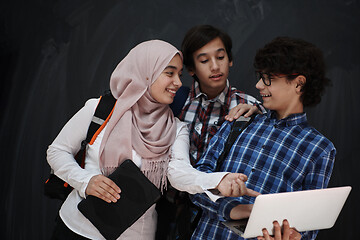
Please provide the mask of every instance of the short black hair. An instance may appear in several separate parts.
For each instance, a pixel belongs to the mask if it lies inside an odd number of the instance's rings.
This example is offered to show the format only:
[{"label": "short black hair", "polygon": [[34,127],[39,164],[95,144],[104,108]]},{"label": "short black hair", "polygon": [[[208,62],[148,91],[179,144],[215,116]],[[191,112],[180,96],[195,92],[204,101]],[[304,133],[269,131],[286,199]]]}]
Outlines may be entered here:
[{"label": "short black hair", "polygon": [[325,77],[325,64],[323,54],[321,50],[313,44],[301,39],[286,37],[278,37],[257,51],[254,61],[254,66],[257,71],[261,70],[262,71],[275,74],[286,74],[289,82],[294,79],[299,75],[291,76],[291,74],[298,74],[306,77],[306,82],[302,88],[301,102],[302,102],[304,106],[314,106],[319,103],[326,86],[330,84],[330,79]]},{"label": "short black hair", "polygon": [[223,31],[210,25],[199,25],[195,26],[188,30],[183,40],[181,48],[183,55],[183,61],[185,66],[189,69],[195,70],[195,66],[193,57],[193,53],[204,46],[211,41],[218,37],[222,40],[230,62],[232,61],[232,55],[231,51],[232,47],[232,41],[229,35]]}]

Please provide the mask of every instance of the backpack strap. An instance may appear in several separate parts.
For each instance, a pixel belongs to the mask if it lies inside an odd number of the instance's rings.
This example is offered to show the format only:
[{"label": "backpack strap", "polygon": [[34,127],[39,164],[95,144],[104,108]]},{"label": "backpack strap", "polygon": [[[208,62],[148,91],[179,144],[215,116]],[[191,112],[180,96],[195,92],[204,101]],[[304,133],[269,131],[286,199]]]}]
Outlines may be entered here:
[{"label": "backpack strap", "polygon": [[181,87],[180,87],[176,93],[176,94],[172,103],[169,105],[175,117],[176,117],[180,114],[188,96],[190,89],[189,87],[183,86]]},{"label": "backpack strap", "polygon": [[255,113],[255,115],[245,118],[247,117],[240,116],[232,125],[230,133],[225,144],[223,152],[221,154],[217,160],[216,170],[214,171],[219,171],[221,166],[235,141],[240,134],[254,119],[256,115]]},{"label": "backpack strap", "polygon": [[110,91],[108,91],[102,96],[101,96],[93,117],[88,130],[87,136],[85,141],[91,145],[93,144],[96,139],[96,138],[106,125],[110,118],[113,112],[115,106],[116,100],[112,95]]},{"label": "backpack strap", "polygon": [[108,90],[101,96],[88,130],[86,139],[81,142],[81,148],[75,157],[76,160],[81,167],[84,168],[85,160],[86,145],[88,144],[92,145],[96,139],[98,135],[103,129],[106,125],[110,118],[113,112],[116,103],[116,99],[112,95],[110,91]]}]

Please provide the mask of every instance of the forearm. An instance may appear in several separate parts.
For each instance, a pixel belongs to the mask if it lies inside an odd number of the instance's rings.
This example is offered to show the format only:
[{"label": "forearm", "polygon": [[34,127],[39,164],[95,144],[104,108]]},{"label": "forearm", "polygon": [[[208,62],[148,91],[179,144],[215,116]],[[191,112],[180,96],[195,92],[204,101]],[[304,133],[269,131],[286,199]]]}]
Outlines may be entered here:
[{"label": "forearm", "polygon": [[99,173],[92,173],[81,168],[75,160],[72,154],[62,150],[58,148],[53,145],[50,145],[47,152],[47,157],[49,164],[54,171],[54,174],[66,182],[72,187],[79,191],[80,195],[85,198],[85,190],[90,179]]},{"label": "forearm", "polygon": [[237,206],[241,205],[240,199],[241,198],[228,197],[220,198],[215,202],[208,198],[208,196],[204,194],[191,195],[191,199],[194,204],[202,208],[203,212],[208,215],[209,218],[216,219],[220,221],[228,220],[233,219],[238,219],[247,218],[250,214],[251,208],[252,210],[252,205],[242,205],[244,207],[238,207],[239,212],[232,212],[236,215],[231,215],[231,211]]},{"label": "forearm", "polygon": [[[303,189],[319,189],[326,188],[328,185],[333,168],[334,163],[335,159],[335,155],[336,151],[332,150],[327,154],[320,158],[315,163],[315,165],[312,172],[308,174],[306,178],[305,179]],[[301,232],[302,238],[300,239],[305,240],[310,240],[315,239],[319,231],[310,231],[306,232]]]},{"label": "forearm", "polygon": [[168,169],[168,178],[172,186],[181,191],[186,191],[191,194],[202,193],[206,190],[213,189],[219,184],[222,179],[227,173],[225,172],[207,173],[197,170],[191,165],[189,157],[189,134],[188,129],[186,124],[182,122],[177,119],[177,135],[173,145],[171,149],[171,155],[169,164]]},{"label": "forearm", "polygon": [[192,167],[188,159],[172,159],[169,164],[168,171],[168,178],[172,186],[181,191],[186,191],[191,194],[202,193],[206,190],[215,189],[223,178],[227,173],[225,172],[207,173],[199,171]]},{"label": "forearm", "polygon": [[49,147],[47,151],[47,160],[50,166],[54,171],[57,176],[68,183],[73,187],[79,191],[83,197],[85,194],[85,189],[91,177],[100,173],[91,173],[81,168],[73,157],[80,150],[81,141],[86,138],[87,130],[95,110],[98,100],[96,99],[92,99],[87,102],[84,107],[77,112],[65,125],[53,142]]},{"label": "forearm", "polygon": [[203,210],[203,214],[206,214],[209,218],[214,219],[221,221],[225,220],[218,214],[218,212],[219,206],[217,202],[212,201],[205,193],[201,194],[190,195],[190,198],[194,204],[198,206]]}]

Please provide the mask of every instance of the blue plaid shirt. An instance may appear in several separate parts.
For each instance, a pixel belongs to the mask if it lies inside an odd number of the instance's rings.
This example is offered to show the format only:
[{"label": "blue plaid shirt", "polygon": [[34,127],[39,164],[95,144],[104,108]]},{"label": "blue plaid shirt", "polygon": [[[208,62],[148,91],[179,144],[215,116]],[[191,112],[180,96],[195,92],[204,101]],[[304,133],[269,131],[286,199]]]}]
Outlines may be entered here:
[{"label": "blue plaid shirt", "polygon": [[[266,114],[257,116],[254,120],[237,138],[219,171],[238,172],[248,175],[247,187],[263,194],[325,188],[327,187],[333,167],[336,151],[333,144],[316,130],[308,124],[305,113],[292,115],[284,119],[276,120],[274,112],[270,111]],[[197,194],[192,196],[192,201],[204,210],[198,226],[191,239],[243,239],[224,226],[220,221],[229,220],[231,209],[239,204],[252,204],[256,198],[246,196],[237,198],[221,198],[214,203],[204,194]],[[224,145],[231,130],[232,123],[225,122],[210,142],[208,148],[198,163],[198,169],[207,172],[212,172],[216,167],[216,160],[224,149]],[[318,231],[302,232],[303,239],[315,239]]]},{"label": "blue plaid shirt", "polygon": [[[207,95],[201,92],[198,81],[193,81],[192,88],[181,112],[178,117],[180,120],[189,124],[190,138],[190,160],[193,166],[197,163],[207,146],[210,140],[215,134],[216,132],[225,121],[225,117],[228,113],[230,109],[241,103],[251,104],[252,105],[256,104],[258,105],[261,103],[253,97],[242,92],[230,86],[228,80],[226,87],[218,96],[213,99],[208,99]],[[261,106],[259,107],[265,112],[264,108]]]}]

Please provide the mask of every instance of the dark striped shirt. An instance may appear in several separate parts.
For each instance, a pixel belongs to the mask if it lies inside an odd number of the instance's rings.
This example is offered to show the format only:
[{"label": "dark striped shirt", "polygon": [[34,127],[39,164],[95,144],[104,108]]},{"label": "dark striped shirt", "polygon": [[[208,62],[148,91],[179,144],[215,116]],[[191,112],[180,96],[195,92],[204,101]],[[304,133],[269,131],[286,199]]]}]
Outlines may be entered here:
[{"label": "dark striped shirt", "polygon": [[227,85],[223,91],[218,96],[213,99],[208,99],[207,95],[201,92],[199,86],[198,82],[194,81],[188,97],[182,110],[178,117],[180,120],[189,124],[190,140],[190,158],[192,165],[196,164],[207,147],[210,140],[225,121],[225,117],[228,113],[230,109],[236,106],[240,103],[245,103],[253,105],[261,103],[255,99],[255,98],[240,91],[235,88],[233,88],[229,85],[229,81],[227,81]]}]

